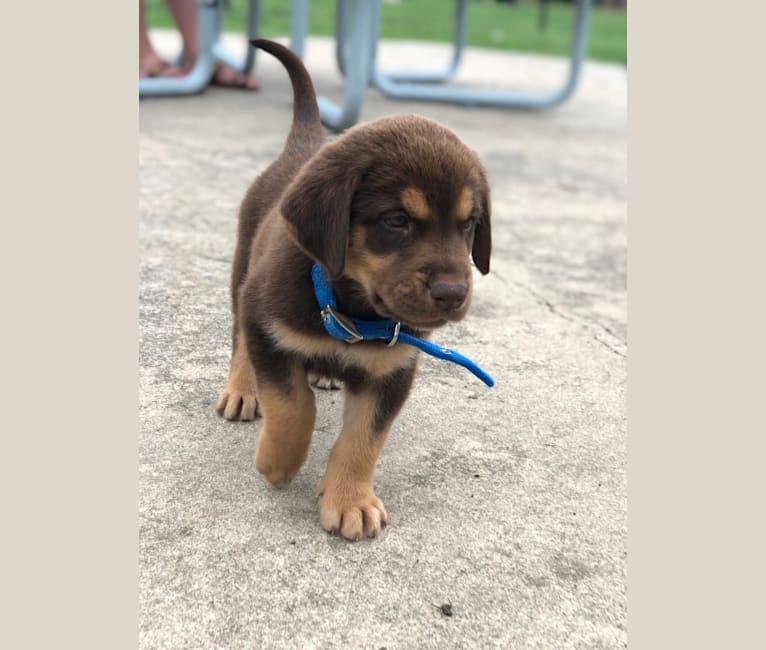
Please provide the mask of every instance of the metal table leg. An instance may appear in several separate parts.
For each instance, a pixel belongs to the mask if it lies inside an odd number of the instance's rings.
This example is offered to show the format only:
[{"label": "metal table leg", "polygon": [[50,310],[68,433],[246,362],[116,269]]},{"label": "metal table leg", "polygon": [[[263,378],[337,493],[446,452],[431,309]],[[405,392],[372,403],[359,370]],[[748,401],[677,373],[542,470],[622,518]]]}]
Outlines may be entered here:
[{"label": "metal table leg", "polygon": [[305,49],[305,41],[308,33],[309,11],[309,4],[308,0],[292,0],[291,7],[291,17],[290,26],[291,32],[290,47],[299,57],[303,58]]},{"label": "metal table leg", "polygon": [[[400,71],[384,71],[380,72],[392,81],[430,83],[441,83],[447,81],[453,77],[460,64],[466,40],[466,11],[468,0],[456,0],[454,47],[452,61],[444,70]],[[345,75],[346,61],[349,52],[341,46],[343,42],[348,22],[348,8],[346,0],[338,0],[336,16],[336,60],[341,73]],[[376,22],[373,27],[371,48],[375,50],[380,31],[380,19],[379,2],[377,2]]]},{"label": "metal table leg", "polygon": [[[352,53],[350,51],[350,40],[348,36],[350,17],[350,3],[346,0],[337,0],[335,22],[336,34],[336,61],[341,74],[345,77],[347,65],[347,61]],[[373,13],[370,24],[369,38],[370,58],[370,81],[372,77],[372,70],[375,63],[375,55],[380,33],[380,0],[372,0],[373,8]]]},{"label": "metal table leg", "polygon": [[456,103],[460,104],[539,109],[554,107],[568,98],[576,87],[586,53],[588,25],[590,16],[591,0],[577,0],[572,43],[570,54],[570,66],[568,78],[560,89],[547,94],[476,88],[436,86],[423,83],[403,83],[377,70],[373,70],[373,83],[385,94],[395,98]]},{"label": "metal table leg", "polygon": [[[256,49],[248,45],[246,49],[247,53],[244,62],[237,58],[224,48],[220,37],[215,43],[213,47],[213,53],[214,59],[223,63],[245,75],[249,76],[254,65]],[[248,41],[258,38],[258,34],[260,19],[260,0],[250,0],[249,7],[247,29],[247,39]]]},{"label": "metal table leg", "polygon": [[344,35],[344,40],[348,39],[349,53],[343,104],[340,106],[323,97],[319,97],[318,101],[321,117],[326,126],[337,131],[350,127],[358,120],[365,92],[370,80],[370,74],[375,51],[370,46],[370,35],[375,24],[375,17],[380,5],[377,0],[350,0],[349,17],[350,35]]}]

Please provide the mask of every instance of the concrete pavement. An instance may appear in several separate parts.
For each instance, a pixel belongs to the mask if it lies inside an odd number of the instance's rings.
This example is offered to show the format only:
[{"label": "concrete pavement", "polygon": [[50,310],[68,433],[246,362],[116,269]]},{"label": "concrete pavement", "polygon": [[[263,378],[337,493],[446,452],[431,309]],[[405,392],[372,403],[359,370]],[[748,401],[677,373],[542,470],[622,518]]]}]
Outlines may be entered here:
[{"label": "concrete pavement", "polygon": [[[488,390],[466,370],[423,356],[414,391],[393,428],[379,464],[375,488],[388,509],[390,524],[378,540],[352,543],[325,534],[318,524],[317,486],[341,420],[342,399],[337,392],[320,392],[315,436],[307,462],[289,487],[275,490],[255,470],[252,457],[260,422],[232,423],[219,418],[212,409],[228,370],[230,318],[228,286],[239,202],[249,182],[279,154],[290,122],[291,92],[287,75],[275,60],[259,52],[257,94],[213,88],[195,98],[143,100],[140,105],[140,468],[140,647],[145,648],[484,648],[620,648],[626,644],[626,122],[626,75],[623,67],[589,63],[573,99],[554,112],[536,113],[393,101],[370,89],[361,120],[414,111],[443,122],[478,152],[488,168],[493,194],[493,254],[491,275],[477,278],[473,305],[467,320],[439,331],[433,339],[471,357],[496,377],[497,387]],[[557,59],[470,50],[458,80],[500,85],[515,79],[529,87],[559,82],[564,64]],[[306,59],[319,93],[339,97],[342,87],[328,39],[309,39]],[[383,64],[438,63],[449,57],[444,45],[385,44]],[[454,615],[447,618],[434,605],[451,602]],[[173,47],[173,36],[159,34],[160,49]]]}]

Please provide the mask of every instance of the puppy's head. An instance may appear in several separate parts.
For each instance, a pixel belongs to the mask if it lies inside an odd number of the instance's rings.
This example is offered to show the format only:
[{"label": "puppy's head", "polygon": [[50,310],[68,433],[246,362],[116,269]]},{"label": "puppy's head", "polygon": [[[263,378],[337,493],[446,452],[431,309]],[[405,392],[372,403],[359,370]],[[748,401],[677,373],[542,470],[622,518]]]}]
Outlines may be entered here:
[{"label": "puppy's head", "polygon": [[483,169],[476,155],[449,130],[425,118],[409,116],[382,119],[356,128],[324,148],[312,158],[286,192],[280,208],[297,243],[325,268],[331,279],[347,278],[355,281],[367,302],[380,316],[393,318],[421,331],[464,317],[471,299],[471,257],[482,274],[488,273],[491,248],[489,189]]}]

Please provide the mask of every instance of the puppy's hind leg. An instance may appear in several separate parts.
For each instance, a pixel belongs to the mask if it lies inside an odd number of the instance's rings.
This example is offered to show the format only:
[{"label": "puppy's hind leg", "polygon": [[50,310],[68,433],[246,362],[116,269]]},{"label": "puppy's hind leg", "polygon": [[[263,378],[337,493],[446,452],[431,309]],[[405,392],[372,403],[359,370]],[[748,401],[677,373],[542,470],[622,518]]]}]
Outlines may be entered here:
[{"label": "puppy's hind leg", "polygon": [[314,371],[308,371],[307,375],[310,385],[323,390],[339,390],[343,388],[343,384],[342,381],[332,377],[322,375]]},{"label": "puppy's hind leg", "polygon": [[235,338],[229,376],[226,386],[219,396],[216,406],[217,413],[229,420],[249,421],[256,417],[258,408],[256,385],[256,376],[248,350],[246,338],[239,333]]}]

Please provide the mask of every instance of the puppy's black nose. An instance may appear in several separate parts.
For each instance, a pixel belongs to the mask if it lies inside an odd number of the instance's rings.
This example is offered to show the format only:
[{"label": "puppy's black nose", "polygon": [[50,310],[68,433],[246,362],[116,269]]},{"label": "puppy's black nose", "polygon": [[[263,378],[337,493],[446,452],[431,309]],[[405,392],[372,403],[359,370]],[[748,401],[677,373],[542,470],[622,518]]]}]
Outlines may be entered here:
[{"label": "puppy's black nose", "polygon": [[461,282],[457,282],[440,280],[430,285],[430,293],[438,309],[442,311],[452,311],[459,308],[464,302],[466,298],[468,290],[467,286]]}]

